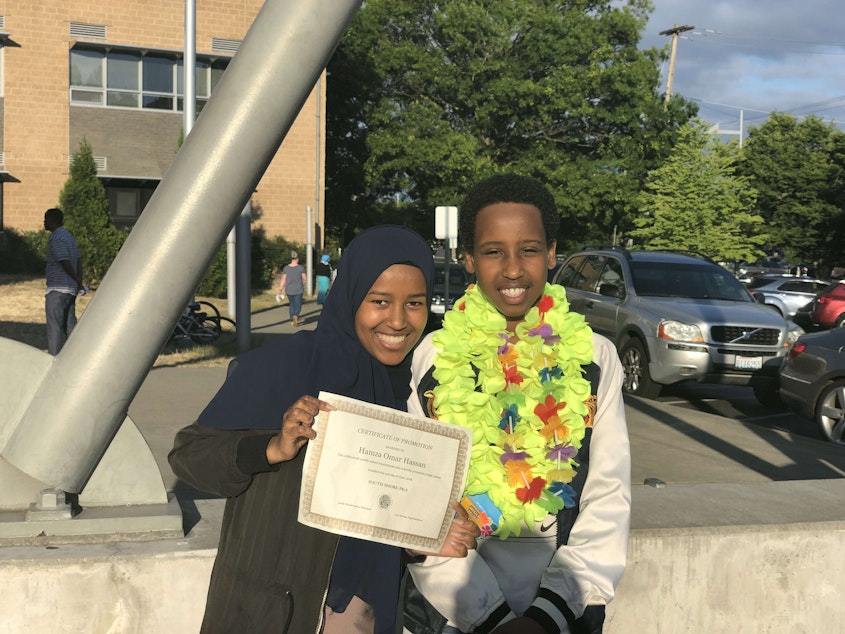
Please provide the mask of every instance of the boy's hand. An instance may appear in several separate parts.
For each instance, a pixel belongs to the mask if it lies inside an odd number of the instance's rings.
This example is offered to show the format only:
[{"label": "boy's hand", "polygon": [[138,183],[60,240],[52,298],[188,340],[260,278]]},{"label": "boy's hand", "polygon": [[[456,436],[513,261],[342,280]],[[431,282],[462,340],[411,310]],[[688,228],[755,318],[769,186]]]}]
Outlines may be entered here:
[{"label": "boy's hand", "polygon": [[476,539],[480,534],[480,529],[469,517],[465,509],[455,501],[449,505],[455,512],[455,516],[441,550],[436,553],[420,553],[434,556],[463,558],[467,556],[468,551],[476,548]]}]

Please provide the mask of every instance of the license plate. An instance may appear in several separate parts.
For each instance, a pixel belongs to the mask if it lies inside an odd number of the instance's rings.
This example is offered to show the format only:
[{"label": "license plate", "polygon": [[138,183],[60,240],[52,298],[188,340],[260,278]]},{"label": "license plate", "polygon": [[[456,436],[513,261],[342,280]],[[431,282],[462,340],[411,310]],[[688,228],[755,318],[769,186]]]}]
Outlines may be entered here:
[{"label": "license plate", "polygon": [[735,369],[752,370],[761,369],[762,367],[763,357],[750,357],[736,356],[735,361]]},{"label": "license plate", "polygon": [[439,304],[434,304],[436,305],[431,305],[431,312],[435,314],[444,314],[445,312],[445,305]]}]

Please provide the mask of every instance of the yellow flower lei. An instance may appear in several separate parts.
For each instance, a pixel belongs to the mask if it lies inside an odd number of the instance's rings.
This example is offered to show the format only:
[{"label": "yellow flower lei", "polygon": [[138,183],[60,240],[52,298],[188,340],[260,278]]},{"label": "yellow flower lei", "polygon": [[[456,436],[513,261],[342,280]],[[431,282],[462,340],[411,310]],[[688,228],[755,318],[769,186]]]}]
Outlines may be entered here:
[{"label": "yellow flower lei", "polygon": [[497,528],[483,531],[503,538],[519,533],[521,522],[530,527],[547,515],[574,504],[574,492],[568,483],[573,479],[578,463],[574,460],[585,433],[591,383],[583,377],[583,365],[590,363],[593,357],[592,332],[582,316],[570,311],[563,287],[547,284],[542,297],[515,329],[516,342],[507,330],[506,320],[476,286],[471,286],[444,319],[443,328],[432,339],[439,350],[434,363],[434,377],[439,384],[434,390],[434,410],[439,420],[467,427],[473,433],[473,446],[465,496],[485,494],[501,514]]}]

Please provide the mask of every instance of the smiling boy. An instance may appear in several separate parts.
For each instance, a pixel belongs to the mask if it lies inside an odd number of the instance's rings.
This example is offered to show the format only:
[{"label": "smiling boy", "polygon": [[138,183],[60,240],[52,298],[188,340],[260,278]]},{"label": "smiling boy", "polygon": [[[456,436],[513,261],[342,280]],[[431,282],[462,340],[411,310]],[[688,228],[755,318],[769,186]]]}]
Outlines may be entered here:
[{"label": "smiling boy", "polygon": [[621,391],[622,371],[613,344],[590,330],[581,316],[570,312],[563,287],[546,284],[548,269],[554,266],[559,217],[551,194],[538,181],[514,175],[497,175],[472,188],[460,208],[459,231],[468,269],[478,280],[445,316],[443,329],[428,336],[414,354],[413,366],[414,393],[408,410],[472,429],[474,443],[463,503],[482,528],[478,549],[461,561],[432,557],[409,566],[413,584],[406,601],[406,628],[411,631],[426,622],[418,631],[519,633],[602,632],[605,606],[612,598],[625,566],[630,512],[630,453]]}]

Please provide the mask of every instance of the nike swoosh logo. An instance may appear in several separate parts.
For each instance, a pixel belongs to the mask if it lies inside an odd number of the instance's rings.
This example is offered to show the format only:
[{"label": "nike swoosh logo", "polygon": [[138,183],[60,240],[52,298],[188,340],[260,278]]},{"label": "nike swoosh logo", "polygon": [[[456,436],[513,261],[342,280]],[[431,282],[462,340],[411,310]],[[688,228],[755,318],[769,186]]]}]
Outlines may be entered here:
[{"label": "nike swoosh logo", "polygon": [[544,524],[546,523],[541,524],[540,531],[542,532],[546,532],[556,525],[557,523],[557,519],[555,519],[548,526]]}]

